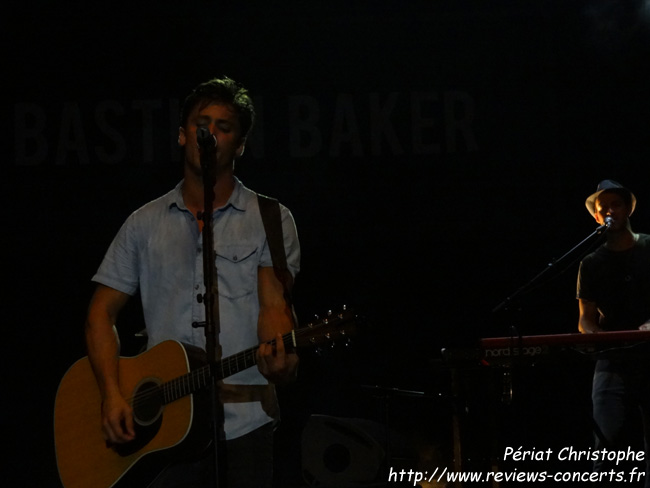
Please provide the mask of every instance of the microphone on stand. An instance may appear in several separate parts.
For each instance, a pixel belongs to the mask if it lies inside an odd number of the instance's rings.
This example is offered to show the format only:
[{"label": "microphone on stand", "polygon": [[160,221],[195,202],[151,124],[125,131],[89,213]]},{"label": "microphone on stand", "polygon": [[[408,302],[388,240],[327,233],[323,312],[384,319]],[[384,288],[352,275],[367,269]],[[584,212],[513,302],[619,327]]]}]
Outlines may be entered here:
[{"label": "microphone on stand", "polygon": [[198,127],[196,133],[197,139],[197,143],[199,150],[201,167],[204,173],[214,172],[214,168],[216,168],[216,162],[217,140],[216,136],[213,135],[207,127]]},{"label": "microphone on stand", "polygon": [[599,227],[598,226],[597,232],[600,233],[605,230],[609,229],[613,222],[613,218],[610,216],[606,216],[604,220],[604,224]]},{"label": "microphone on stand", "polygon": [[216,151],[217,145],[217,140],[215,136],[210,132],[208,128],[204,127],[198,127],[197,130],[197,142],[200,152],[208,151],[206,152],[212,152]]},{"label": "microphone on stand", "polygon": [[196,133],[202,174],[204,197],[204,206],[200,218],[204,224],[202,234],[203,256],[203,273],[206,292],[203,300],[206,321],[203,325],[205,333],[207,358],[211,373],[209,379],[210,401],[212,424],[211,429],[213,448],[213,465],[212,470],[213,486],[218,487],[223,486],[223,463],[221,459],[225,448],[221,439],[225,439],[223,409],[218,399],[217,380],[216,376],[212,374],[221,355],[221,346],[219,342],[220,324],[217,273],[215,262],[216,255],[214,251],[213,206],[215,195],[214,188],[216,180],[217,166],[217,140],[207,127],[198,127]]}]

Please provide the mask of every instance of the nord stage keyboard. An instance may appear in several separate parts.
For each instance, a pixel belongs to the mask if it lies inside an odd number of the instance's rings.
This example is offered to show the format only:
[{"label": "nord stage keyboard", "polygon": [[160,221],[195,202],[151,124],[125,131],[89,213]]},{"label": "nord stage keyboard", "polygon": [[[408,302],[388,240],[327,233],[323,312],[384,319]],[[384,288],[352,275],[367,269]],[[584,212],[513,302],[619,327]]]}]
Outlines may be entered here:
[{"label": "nord stage keyboard", "polygon": [[642,330],[629,330],[583,334],[579,333],[571,334],[537,335],[488,338],[481,339],[475,348],[442,349],[443,358],[452,362],[470,362],[477,361],[484,365],[488,365],[494,362],[510,362],[517,358],[532,360],[557,357],[558,358],[576,355],[591,357],[595,359],[600,357],[619,356],[630,354],[646,354],[650,357],[649,350],[643,345],[650,345],[650,331]]}]

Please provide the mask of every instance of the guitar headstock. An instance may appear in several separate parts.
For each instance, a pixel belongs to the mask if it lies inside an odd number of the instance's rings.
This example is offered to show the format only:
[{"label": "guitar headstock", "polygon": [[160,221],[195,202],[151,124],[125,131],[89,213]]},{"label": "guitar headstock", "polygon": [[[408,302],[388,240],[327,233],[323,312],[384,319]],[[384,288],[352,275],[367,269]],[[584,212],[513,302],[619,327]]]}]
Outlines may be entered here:
[{"label": "guitar headstock", "polygon": [[358,323],[358,316],[354,312],[344,307],[338,312],[329,311],[324,317],[317,317],[306,325],[295,330],[295,343],[297,347],[317,346],[322,344],[333,343],[336,341],[347,341],[350,337],[356,333]]}]

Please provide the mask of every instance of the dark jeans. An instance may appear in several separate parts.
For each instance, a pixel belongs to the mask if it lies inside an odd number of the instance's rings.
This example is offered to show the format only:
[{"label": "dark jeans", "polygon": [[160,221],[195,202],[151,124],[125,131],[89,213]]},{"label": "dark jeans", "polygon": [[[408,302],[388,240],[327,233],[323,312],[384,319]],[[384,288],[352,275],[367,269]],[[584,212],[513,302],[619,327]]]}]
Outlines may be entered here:
[{"label": "dark jeans", "polygon": [[[633,434],[643,430],[646,470],[644,488],[650,488],[650,372],[648,362],[642,361],[638,363],[608,360],[599,360],[596,365],[593,381],[592,399],[594,420],[599,431],[596,435],[596,449],[600,450],[604,448],[609,450],[626,451],[630,447],[638,451]],[[596,461],[593,469],[599,473],[611,469],[621,471],[622,467]]]},{"label": "dark jeans", "polygon": [[[225,457],[227,484],[225,488],[272,488],[273,480],[273,438],[274,424],[271,422],[241,437],[227,441]],[[214,488],[211,472],[211,464],[214,458],[210,451],[199,459],[190,461],[177,463],[167,467],[148,488]]]}]

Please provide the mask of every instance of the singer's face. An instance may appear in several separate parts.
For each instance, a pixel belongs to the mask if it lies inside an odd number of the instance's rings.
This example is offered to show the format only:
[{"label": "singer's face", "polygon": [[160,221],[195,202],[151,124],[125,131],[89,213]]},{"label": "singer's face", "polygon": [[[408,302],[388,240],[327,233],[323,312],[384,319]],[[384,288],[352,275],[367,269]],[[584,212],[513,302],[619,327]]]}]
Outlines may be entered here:
[{"label": "singer's face", "polygon": [[599,195],[595,203],[596,214],[595,215],[597,222],[602,226],[605,222],[605,218],[609,215],[612,219],[612,228],[616,229],[625,224],[630,214],[631,209],[624,199],[620,194],[606,191]]},{"label": "singer's face", "polygon": [[241,137],[241,131],[238,117],[235,111],[230,105],[222,104],[211,104],[204,107],[198,106],[190,113],[186,126],[179,129],[179,143],[185,150],[185,166],[194,171],[201,172],[200,157],[197,141],[197,128],[206,127],[217,139],[217,171],[233,167],[234,160],[242,154],[245,142]]}]

